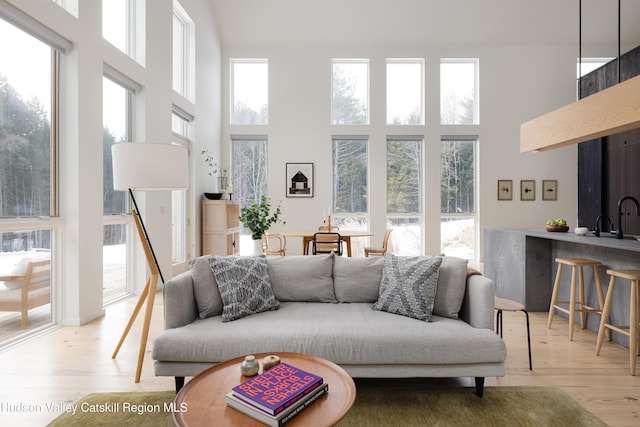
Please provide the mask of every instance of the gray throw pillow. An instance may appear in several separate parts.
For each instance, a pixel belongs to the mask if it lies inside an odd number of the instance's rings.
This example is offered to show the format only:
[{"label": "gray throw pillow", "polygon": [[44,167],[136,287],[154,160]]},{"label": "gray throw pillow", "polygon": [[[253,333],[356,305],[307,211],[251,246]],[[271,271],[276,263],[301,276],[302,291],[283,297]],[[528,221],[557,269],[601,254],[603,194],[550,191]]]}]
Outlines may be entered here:
[{"label": "gray throw pillow", "polygon": [[431,321],[433,307],[435,299],[439,268],[442,262],[442,258],[436,257],[405,257],[387,253],[384,258],[383,276],[380,287],[379,296],[373,307],[375,309],[405,316],[425,321]]},{"label": "gray throw pillow", "polygon": [[267,260],[269,279],[275,296],[278,301],[319,302],[333,303],[337,302],[334,292],[333,265],[334,255],[329,255],[270,257]]},{"label": "gray throw pillow", "polygon": [[223,305],[220,293],[210,263],[210,256],[206,255],[190,260],[189,264],[193,282],[194,290],[194,294],[199,313],[199,317],[203,319],[208,317],[220,315],[222,313]]},{"label": "gray throw pillow", "polygon": [[459,313],[464,297],[466,289],[466,277],[468,261],[457,257],[445,256],[439,270],[439,274],[433,314],[438,316],[459,319]]},{"label": "gray throw pillow", "polygon": [[217,282],[223,304],[222,321],[226,322],[242,318],[249,315],[271,310],[279,309],[279,303],[275,298],[269,280],[266,256],[249,257],[229,256],[225,257],[211,256],[210,261],[211,267]]},{"label": "gray throw pillow", "polygon": [[333,278],[335,294],[338,301],[344,303],[372,303],[377,300],[381,281],[384,262],[384,257],[378,256],[359,258],[346,257],[336,256],[334,260],[333,273]]}]

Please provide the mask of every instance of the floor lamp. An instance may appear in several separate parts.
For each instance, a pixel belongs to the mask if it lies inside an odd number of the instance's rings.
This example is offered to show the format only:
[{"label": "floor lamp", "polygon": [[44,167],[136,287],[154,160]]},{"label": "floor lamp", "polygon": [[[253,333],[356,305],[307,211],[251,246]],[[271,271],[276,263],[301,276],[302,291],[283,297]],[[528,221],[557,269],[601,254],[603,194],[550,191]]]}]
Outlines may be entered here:
[{"label": "floor lamp", "polygon": [[135,378],[137,384],[140,380],[142,367],[157,286],[158,278],[164,281],[157,259],[141,216],[132,190],[147,191],[186,189],[189,185],[187,151],[185,147],[170,144],[150,143],[121,143],[112,145],[113,186],[115,191],[128,191],[133,203],[132,214],[145,255],[150,273],[149,277],[112,357],[116,357],[136,318],[145,302],[146,307]]}]

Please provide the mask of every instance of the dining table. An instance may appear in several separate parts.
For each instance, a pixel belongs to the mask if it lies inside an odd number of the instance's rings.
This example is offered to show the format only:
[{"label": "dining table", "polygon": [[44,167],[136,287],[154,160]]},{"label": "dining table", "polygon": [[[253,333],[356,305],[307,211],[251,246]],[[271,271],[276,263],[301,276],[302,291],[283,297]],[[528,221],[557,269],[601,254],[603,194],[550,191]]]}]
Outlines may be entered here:
[{"label": "dining table", "polygon": [[[345,242],[346,246],[347,256],[352,257],[351,240],[352,238],[369,237],[374,235],[374,232],[364,231],[335,230],[335,232],[339,233],[342,240]],[[303,255],[309,255],[309,244],[313,239],[315,233],[319,232],[317,229],[312,231],[305,231],[283,232],[281,234],[288,238],[293,237],[302,238],[302,249]]]}]

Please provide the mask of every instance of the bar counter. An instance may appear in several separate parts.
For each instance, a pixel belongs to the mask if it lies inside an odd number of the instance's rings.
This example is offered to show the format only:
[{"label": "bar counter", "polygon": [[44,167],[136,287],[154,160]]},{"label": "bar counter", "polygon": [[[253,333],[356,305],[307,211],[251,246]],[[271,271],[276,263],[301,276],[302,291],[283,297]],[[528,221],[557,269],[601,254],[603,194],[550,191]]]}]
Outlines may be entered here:
[{"label": "bar counter", "polygon": [[[603,233],[601,237],[595,237],[591,231],[583,237],[571,232],[548,232],[543,228],[538,229],[485,229],[484,252],[485,256],[484,273],[495,282],[497,296],[521,302],[528,311],[548,312],[557,268],[556,257],[574,257],[587,258],[600,261],[602,265],[599,270],[600,278],[606,295],[610,278],[606,273],[606,269],[640,269],[640,241],[631,236],[618,240],[615,236]],[[629,281],[617,280],[610,323],[621,325],[627,325],[629,321],[629,305],[630,291]],[[592,269],[584,269],[586,301],[587,305],[598,307],[597,297]],[[569,300],[571,268],[563,268],[559,300]],[[587,327],[596,333],[599,327],[600,315],[588,313],[587,318]],[[613,341],[628,347],[628,338],[614,333]],[[563,313],[559,313],[564,317],[568,317]],[[579,315],[575,319],[579,323]]]}]

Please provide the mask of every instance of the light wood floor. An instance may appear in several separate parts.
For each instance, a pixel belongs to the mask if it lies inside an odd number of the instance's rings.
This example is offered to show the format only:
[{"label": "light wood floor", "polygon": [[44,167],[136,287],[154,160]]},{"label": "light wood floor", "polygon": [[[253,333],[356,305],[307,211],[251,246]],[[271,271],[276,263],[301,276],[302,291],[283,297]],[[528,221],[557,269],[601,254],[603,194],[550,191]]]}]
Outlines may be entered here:
[{"label": "light wood floor", "polygon": [[[0,425],[43,426],[59,414],[46,408],[47,404],[71,403],[91,392],[161,390],[172,390],[174,386],[173,378],[154,376],[150,352],[152,339],[162,330],[162,297],[157,295],[149,341],[141,382],[137,384],[133,382],[141,325],[142,313],[117,358],[113,360],[111,356],[136,301],[132,299],[108,308],[105,317],[81,327],[65,327],[20,345],[0,354]],[[533,372],[528,369],[525,321],[523,313],[504,313],[505,339],[508,350],[506,377],[486,379],[486,386],[519,385],[558,386],[608,424],[614,426],[640,426],[640,365],[639,376],[629,376],[628,350],[614,344],[605,343],[600,356],[595,356],[595,333],[577,328],[573,343],[568,341],[568,322],[557,317],[551,330],[546,327],[546,313],[531,313],[533,360]],[[15,409],[16,404],[31,405],[31,408]],[[463,385],[471,387],[473,383],[471,379],[464,379]]]}]

